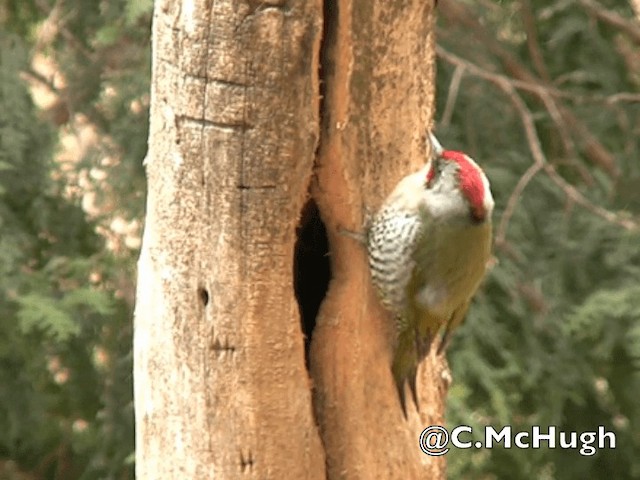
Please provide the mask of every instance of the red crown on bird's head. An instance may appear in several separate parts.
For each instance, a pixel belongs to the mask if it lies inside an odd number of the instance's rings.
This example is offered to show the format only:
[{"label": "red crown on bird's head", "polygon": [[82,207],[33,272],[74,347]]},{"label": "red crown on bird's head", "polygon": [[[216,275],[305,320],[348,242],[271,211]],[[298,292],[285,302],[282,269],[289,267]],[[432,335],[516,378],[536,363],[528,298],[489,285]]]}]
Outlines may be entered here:
[{"label": "red crown on bird's head", "polygon": [[[469,204],[472,216],[474,220],[481,222],[485,220],[487,215],[487,211],[485,205],[485,194],[486,188],[482,172],[478,166],[472,159],[462,152],[449,150],[444,150],[433,134],[429,133],[430,139],[434,156],[438,158],[456,163],[460,189]],[[427,185],[430,185],[434,178],[436,173],[435,165],[432,163],[431,168],[429,168],[426,179]]]}]

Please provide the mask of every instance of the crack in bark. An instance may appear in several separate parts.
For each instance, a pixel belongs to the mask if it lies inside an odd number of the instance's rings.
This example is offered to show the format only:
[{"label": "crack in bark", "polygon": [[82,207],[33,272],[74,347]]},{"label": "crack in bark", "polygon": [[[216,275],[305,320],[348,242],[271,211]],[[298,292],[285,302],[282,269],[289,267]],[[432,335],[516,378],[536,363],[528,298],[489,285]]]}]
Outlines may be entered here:
[{"label": "crack in bark", "polygon": [[252,452],[251,450],[248,450],[246,454],[241,451],[240,452],[240,468],[242,473],[249,473],[252,471],[254,463],[255,463]]},{"label": "crack in bark", "polygon": [[193,117],[192,115],[175,115],[176,125],[179,130],[183,122],[197,125],[203,127],[211,127],[229,131],[236,131],[238,130],[245,131],[253,129],[254,127],[244,121],[240,122],[224,122],[211,120],[204,118]]},{"label": "crack in bark", "polygon": [[262,185],[248,185],[240,183],[242,184],[236,184],[236,188],[240,190],[264,190],[273,189],[277,188],[277,185],[270,184]]},{"label": "crack in bark", "polygon": [[319,112],[318,118],[320,127],[318,143],[316,153],[316,163],[318,158],[318,153],[325,136],[329,123],[328,107],[326,107],[327,89],[328,84],[327,79],[334,68],[330,50],[335,45],[338,26],[338,5],[336,0],[323,0],[323,31],[320,45],[319,60],[319,87],[320,91]]},{"label": "crack in bark", "polygon": [[[319,43],[318,62],[318,92],[319,96],[318,109],[318,136],[314,160],[312,168],[314,172],[310,182],[317,181],[315,170],[319,168],[319,162],[323,145],[326,141],[330,123],[329,116],[329,109],[327,105],[327,92],[332,83],[327,81],[332,75],[334,66],[331,54],[336,43],[339,17],[337,0],[322,0],[322,36]],[[327,441],[321,427],[322,423],[319,418],[317,391],[311,390],[311,414],[315,423],[318,427],[319,438],[322,448],[327,479],[331,470],[327,445]],[[309,344],[306,348],[305,355],[306,364],[312,384],[314,381],[313,370],[310,363],[311,337],[316,326],[316,319],[322,304],[325,300],[332,275],[330,262],[327,262],[328,272],[327,289],[324,293],[324,298],[318,303],[318,311],[314,312],[316,316],[313,320],[313,325],[309,328],[310,332],[305,331]],[[327,254],[331,251],[325,225],[322,220],[322,214],[320,210],[312,188],[309,188],[310,195],[317,211],[318,218],[323,225]],[[310,320],[301,318],[307,322]]]},{"label": "crack in bark", "polygon": [[217,336],[213,342],[211,346],[211,350],[215,351],[219,357],[229,354],[229,355],[233,355],[236,351],[235,345],[231,344],[226,336],[221,342]]}]

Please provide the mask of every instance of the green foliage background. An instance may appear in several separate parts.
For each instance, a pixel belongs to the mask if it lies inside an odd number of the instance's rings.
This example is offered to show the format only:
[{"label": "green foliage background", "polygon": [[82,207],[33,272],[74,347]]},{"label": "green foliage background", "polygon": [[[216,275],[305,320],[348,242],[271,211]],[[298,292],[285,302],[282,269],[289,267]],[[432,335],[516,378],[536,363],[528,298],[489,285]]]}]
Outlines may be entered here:
[{"label": "green foliage background", "polygon": [[[640,167],[639,157],[640,95],[630,96],[630,101],[616,101],[614,94],[639,91],[638,40],[598,17],[587,1],[457,2],[463,9],[440,20],[439,46],[488,72],[502,75],[512,82],[524,71],[531,77],[526,80],[546,89],[560,108],[569,110],[585,128],[581,132],[563,117],[558,126],[544,101],[529,89],[517,89],[535,124],[548,163],[592,203],[614,214],[607,220],[571,200],[543,169],[536,174],[521,194],[503,240],[495,248],[497,263],[490,273],[463,329],[456,335],[449,355],[454,381],[449,398],[448,425],[512,425],[515,431],[554,425],[561,431],[595,431],[600,424],[617,434],[616,450],[602,450],[593,456],[580,456],[577,450],[539,449],[453,450],[448,456],[450,478],[568,479],[579,478],[640,478],[640,297],[640,235],[615,223],[639,217]],[[442,144],[465,149],[482,163],[490,177],[497,206],[494,219],[498,228],[515,185],[534,162],[518,109],[497,83],[465,70],[449,124],[441,127]],[[446,111],[448,87],[455,76],[455,65],[441,57],[438,75],[438,112]],[[627,2],[610,0],[596,3],[598,9],[617,15],[638,33],[640,25]],[[598,139],[614,158],[616,172],[594,162],[584,131]],[[528,30],[527,16],[534,18],[534,31]],[[534,51],[538,51],[542,60],[536,63]],[[486,35],[491,41],[473,41]]]},{"label": "green foliage background", "polygon": [[[69,2],[10,0],[0,4],[0,479],[133,479],[133,422],[131,340],[132,295],[135,279],[135,249],[105,249],[105,238],[97,233],[116,215],[132,220],[143,216],[144,178],[141,162],[146,150],[149,79],[151,1]],[[61,175],[61,165],[53,160],[60,149],[58,140],[79,115],[95,126],[99,139],[73,166],[74,172]],[[89,218],[81,206],[81,196],[68,193],[69,180],[97,165],[107,172],[109,181],[94,185],[102,213]],[[39,77],[30,64],[35,53],[54,59],[66,81],[65,88],[56,89],[51,79]],[[46,112],[35,109],[25,78],[50,87],[59,98],[54,110]],[[100,160],[106,157],[119,159],[106,167]],[[131,109],[134,100],[142,104],[142,108]],[[54,35],[42,35],[47,26]]]},{"label": "green foliage background", "polygon": [[[445,146],[466,150],[488,170],[497,204],[495,223],[499,226],[515,186],[534,162],[520,113],[492,75],[498,74],[513,85],[531,115],[547,161],[566,183],[563,188],[542,168],[521,193],[495,252],[496,262],[449,354],[454,381],[449,398],[448,424],[511,426],[516,430],[556,425],[559,430],[591,431],[602,425],[617,434],[616,448],[583,458],[576,450],[542,449],[453,450],[448,456],[450,478],[568,479],[577,478],[640,478],[640,248],[640,234],[619,224],[638,220],[640,207],[640,166],[638,153],[640,60],[638,56],[640,23],[626,1],[570,0],[476,2],[447,0],[440,2],[438,90],[438,135]],[[107,248],[103,231],[114,216],[142,221],[144,190],[142,160],[146,152],[149,78],[151,0],[82,1],[3,0],[0,11],[0,479],[133,479],[133,419],[131,367],[132,299],[135,277],[136,248]],[[61,134],[81,115],[97,129],[99,141],[63,176],[55,159]],[[24,78],[44,84],[51,83],[32,70],[31,60],[36,53],[54,59],[65,79],[65,88],[52,87],[59,99],[54,113],[35,109]],[[108,179],[94,184],[103,213],[89,217],[81,207],[81,195],[68,194],[69,179],[96,166],[107,171]],[[533,83],[546,92],[562,110],[572,114],[580,126],[558,117],[532,88]],[[611,213],[607,219],[568,197],[566,184],[574,187],[594,205]],[[612,169],[599,162],[587,139],[591,134],[614,161]],[[457,89],[451,54],[467,62]],[[599,12],[615,14],[623,23],[608,22]],[[513,82],[523,71],[529,74],[524,86]],[[105,166],[104,157],[118,159]]]}]

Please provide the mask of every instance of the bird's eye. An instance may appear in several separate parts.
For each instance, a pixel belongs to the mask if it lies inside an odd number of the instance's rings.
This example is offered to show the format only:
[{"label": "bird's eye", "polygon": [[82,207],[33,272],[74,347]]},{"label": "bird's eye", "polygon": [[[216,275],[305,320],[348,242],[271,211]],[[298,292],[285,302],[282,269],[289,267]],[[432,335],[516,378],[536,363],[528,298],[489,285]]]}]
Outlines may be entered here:
[{"label": "bird's eye", "polygon": [[425,186],[427,189],[432,188],[437,178],[441,174],[442,168],[442,162],[435,160],[432,163],[425,180]]}]

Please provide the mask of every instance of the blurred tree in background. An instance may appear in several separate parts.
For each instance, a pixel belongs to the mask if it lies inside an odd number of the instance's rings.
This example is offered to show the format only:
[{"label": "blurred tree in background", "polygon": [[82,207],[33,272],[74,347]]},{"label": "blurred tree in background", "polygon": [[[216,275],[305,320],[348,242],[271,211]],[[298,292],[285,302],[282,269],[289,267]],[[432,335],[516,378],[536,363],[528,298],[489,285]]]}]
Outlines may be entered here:
[{"label": "blurred tree in background", "polygon": [[[464,327],[456,334],[449,355],[454,381],[449,397],[449,425],[513,425],[515,430],[556,424],[558,430],[593,431],[601,424],[617,434],[616,448],[585,458],[575,450],[537,449],[452,450],[448,456],[450,478],[640,478],[640,279],[640,235],[637,229],[640,207],[640,55],[640,21],[627,0],[439,1],[438,134],[446,147],[466,150],[488,170],[497,202],[495,263]],[[143,160],[147,143],[151,0],[84,1],[80,0],[3,0],[0,4],[0,454],[0,479],[133,478],[133,426],[131,360],[131,324],[135,270],[144,204]]]},{"label": "blurred tree in background", "polygon": [[484,164],[497,200],[495,263],[464,327],[455,338],[449,356],[454,380],[448,402],[449,425],[514,425],[514,431],[553,425],[564,431],[595,431],[600,424],[617,434],[616,448],[583,458],[576,450],[547,449],[533,450],[506,449],[453,451],[448,455],[450,478],[640,478],[640,401],[640,236],[636,227],[640,208],[640,93],[640,23],[628,2],[616,0],[539,1],[520,0],[499,2],[443,1],[439,7],[439,131],[443,144],[464,149]]},{"label": "blurred tree in background", "polygon": [[102,2],[35,0],[6,0],[0,3],[0,318],[0,478],[16,479],[133,478],[133,433],[131,327],[135,269],[144,204],[144,178],[142,164],[147,142],[151,0]]}]

